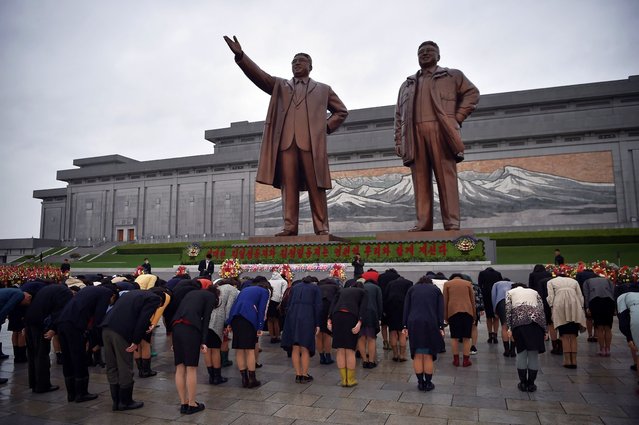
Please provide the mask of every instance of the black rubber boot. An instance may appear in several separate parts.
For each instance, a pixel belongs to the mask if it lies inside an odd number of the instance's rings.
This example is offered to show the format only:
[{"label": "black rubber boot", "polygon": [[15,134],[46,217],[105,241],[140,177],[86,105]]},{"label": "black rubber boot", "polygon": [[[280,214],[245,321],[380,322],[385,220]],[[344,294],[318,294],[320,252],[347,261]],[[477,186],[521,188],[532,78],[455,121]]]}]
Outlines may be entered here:
[{"label": "black rubber boot", "polygon": [[75,402],[78,403],[84,402],[96,399],[99,395],[89,393],[88,390],[89,377],[79,379],[75,379],[75,389],[76,391]]},{"label": "black rubber boot", "polygon": [[93,352],[93,362],[95,366],[100,366],[98,367],[104,368],[106,365],[102,358],[101,354],[101,350],[98,350]]},{"label": "black rubber boot", "polygon": [[330,352],[326,353],[325,354],[325,363],[326,365],[333,364],[334,362],[334,361]]},{"label": "black rubber boot", "polygon": [[247,388],[248,388],[249,383],[248,372],[245,368],[244,370],[240,370],[242,381],[242,387]]},{"label": "black rubber boot", "polygon": [[72,402],[75,401],[76,396],[75,379],[72,377],[65,377],[64,379],[67,392],[67,398],[68,402]]},{"label": "black rubber boot", "polygon": [[131,410],[140,408],[144,406],[144,402],[138,402],[132,399],[133,387],[132,383],[130,387],[120,387],[119,394],[119,403],[118,410],[123,411],[127,410]]},{"label": "black rubber boot", "polygon": [[138,376],[141,378],[147,377],[145,375],[144,367],[142,363],[142,360],[144,359],[138,358],[134,360],[138,369]]},{"label": "black rubber boot", "polygon": [[528,379],[527,374],[528,370],[526,369],[517,369],[520,382],[519,382],[517,386],[520,391],[524,391],[524,392],[528,391]]},{"label": "black rubber boot", "polygon": [[424,391],[432,391],[435,387],[435,386],[432,382],[432,374],[430,374],[424,373]]},{"label": "black rubber boot", "polygon": [[222,376],[221,372],[221,368],[212,368],[213,370],[213,380],[212,384],[215,385],[219,385],[224,383],[228,381],[228,379],[227,378]]},{"label": "black rubber boot", "polygon": [[425,387],[424,374],[422,373],[416,373],[416,374],[418,381],[418,389],[421,391],[425,391]]},{"label": "black rubber boot", "polygon": [[535,382],[537,375],[538,371],[534,370],[528,369],[527,392],[535,392],[537,389],[537,385],[536,387]]},{"label": "black rubber boot", "polygon": [[510,341],[510,357],[516,357],[516,346],[514,341]]},{"label": "black rubber boot", "polygon": [[63,363],[63,361],[62,352],[57,352],[55,353],[56,359],[56,364],[58,365],[62,365]]},{"label": "black rubber boot", "polygon": [[261,384],[261,382],[256,379],[256,372],[254,371],[248,371],[248,380],[249,380],[248,384],[248,388],[255,388],[260,386]]},{"label": "black rubber boot", "polygon": [[119,408],[120,395],[119,394],[120,388],[119,384],[110,384],[110,392],[112,400],[112,410],[116,412]]},{"label": "black rubber boot", "polygon": [[551,340],[552,349],[551,349],[550,353],[553,354],[559,354],[558,349],[558,340]]},{"label": "black rubber boot", "polygon": [[212,367],[207,367],[207,371],[209,376],[209,381],[208,379],[209,384],[213,385],[214,379],[214,368]]},{"label": "black rubber boot", "polygon": [[504,352],[503,355],[505,357],[509,357],[510,355],[510,345],[508,341],[503,341]]},{"label": "black rubber boot", "polygon": [[557,341],[558,343],[558,352],[557,354],[563,355],[563,345],[562,341],[558,339]]},{"label": "black rubber boot", "polygon": [[320,359],[320,364],[326,364],[326,360],[325,355],[324,353],[319,353]]},{"label": "black rubber boot", "polygon": [[233,365],[233,362],[228,358],[229,356],[229,352],[227,351],[222,351],[221,353],[222,367],[228,367]]},{"label": "black rubber boot", "polygon": [[149,358],[147,359],[141,359],[141,361],[144,371],[144,376],[142,377],[149,377],[156,376],[157,372],[151,369],[151,359]]}]

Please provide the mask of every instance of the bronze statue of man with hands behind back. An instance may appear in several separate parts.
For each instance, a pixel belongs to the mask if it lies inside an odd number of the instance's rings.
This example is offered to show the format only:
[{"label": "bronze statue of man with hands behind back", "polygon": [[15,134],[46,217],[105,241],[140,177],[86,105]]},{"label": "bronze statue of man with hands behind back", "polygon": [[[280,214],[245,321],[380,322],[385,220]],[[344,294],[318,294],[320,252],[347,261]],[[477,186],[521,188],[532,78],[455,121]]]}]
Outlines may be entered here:
[{"label": "bronze statue of man with hands behind back", "polygon": [[346,119],[348,112],[344,104],[328,85],[311,80],[308,75],[312,69],[312,60],[309,54],[303,53],[296,54],[291,62],[293,78],[288,80],[272,76],[261,69],[244,53],[237,38],[223,37],[235,56],[235,61],[250,80],[258,87],[271,96],[264,129],[256,181],[281,189],[283,207],[284,229],[274,236],[294,236],[298,234],[299,209],[299,191],[308,191],[314,229],[317,235],[328,235],[329,229],[326,189],[332,189],[327,152],[327,134],[336,130]]},{"label": "bronze statue of man with hands behind back", "polygon": [[414,75],[409,76],[400,88],[395,113],[395,132],[394,136],[396,153],[411,170],[415,200],[417,223],[410,231],[433,231],[433,211],[434,197],[432,179],[433,172],[437,183],[444,230],[460,230],[460,210],[456,163],[464,160],[464,147],[460,133],[461,123],[474,111],[479,99],[479,90],[458,70],[439,67],[440,54],[438,45],[432,41],[426,41],[419,46],[418,51],[419,71]]}]

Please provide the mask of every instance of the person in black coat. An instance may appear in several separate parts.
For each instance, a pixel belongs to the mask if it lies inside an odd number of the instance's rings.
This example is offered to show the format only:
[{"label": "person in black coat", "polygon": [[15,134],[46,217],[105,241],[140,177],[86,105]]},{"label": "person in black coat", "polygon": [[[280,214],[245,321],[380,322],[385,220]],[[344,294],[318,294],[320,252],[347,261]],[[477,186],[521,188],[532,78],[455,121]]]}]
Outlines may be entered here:
[{"label": "person in black coat", "polygon": [[442,292],[435,286],[430,278],[422,277],[416,284],[409,289],[406,295],[403,314],[403,334],[408,336],[410,340],[410,347],[414,370],[418,379],[418,389],[422,391],[431,391],[435,387],[432,381],[434,366],[433,362],[444,347],[444,300]]},{"label": "person in black coat", "polygon": [[333,301],[329,310],[329,318],[327,324],[328,329],[333,332],[333,338],[332,347],[336,349],[336,360],[341,378],[341,387],[351,387],[357,385],[356,374],[356,361],[355,352],[364,315],[367,309],[367,293],[363,288],[363,284],[352,279],[346,282],[345,287],[339,291]]},{"label": "person in black coat", "polygon": [[[583,286],[586,280],[597,277],[599,277],[592,269],[586,269],[579,272],[575,275],[575,279],[578,283],[583,294]],[[593,320],[592,316],[588,310],[586,310],[586,327],[588,335],[587,342],[598,342],[598,340],[594,333]]]},{"label": "person in black coat", "polygon": [[163,313],[163,320],[166,328],[167,338],[171,345],[172,333],[172,325],[173,317],[177,311],[181,302],[188,293],[194,290],[198,290],[202,288],[201,282],[196,279],[183,279],[177,283],[170,294],[171,298],[171,302],[165,309]]},{"label": "person in black coat", "polygon": [[308,374],[310,358],[315,354],[315,337],[319,332],[322,307],[321,291],[315,283],[315,278],[305,277],[301,282],[293,286],[287,304],[287,312],[281,345],[287,352],[291,353],[293,366],[296,372],[295,383],[308,383],[314,379]]},{"label": "person in black coat", "polygon": [[73,292],[64,284],[50,284],[38,291],[24,317],[28,355],[28,373],[29,385],[34,393],[42,393],[57,390],[59,386],[50,384],[50,363],[49,356],[51,345],[51,339],[55,334],[54,323],[65,306],[73,297]]},{"label": "person in black coat", "polygon": [[[28,363],[24,316],[29,305],[17,305],[9,314],[8,319],[8,330],[12,332],[12,342],[14,353],[14,363]],[[26,281],[18,288],[26,294],[29,294],[32,298],[36,295],[38,291],[47,285],[53,282],[37,279]]]},{"label": "person in black coat", "polygon": [[175,374],[175,381],[181,404],[180,413],[189,414],[199,412],[205,408],[204,404],[196,402],[197,378],[197,369],[199,362],[199,352],[207,353],[206,342],[211,313],[218,304],[219,294],[217,287],[212,286],[202,290],[192,290],[185,295],[172,319],[173,333],[173,342],[174,362],[176,367]]},{"label": "person in black coat", "polygon": [[57,329],[62,350],[63,364],[63,373],[67,390],[68,401],[84,402],[97,398],[97,394],[88,393],[89,376],[85,346],[87,342],[85,332],[101,323],[109,306],[115,302],[118,296],[118,292],[116,286],[112,284],[103,284],[99,286],[89,286],[81,289],[65,307],[56,322]]},{"label": "person in black coat", "polygon": [[210,279],[214,272],[214,264],[212,261],[212,254],[207,253],[205,259],[201,260],[198,266],[199,276],[204,277]]},{"label": "person in black coat", "polygon": [[495,283],[503,280],[501,273],[490,267],[488,267],[479,273],[478,278],[478,284],[479,284],[484,302],[487,328],[489,334],[488,343],[498,344],[497,334],[499,326],[499,320],[495,316],[494,307],[492,303],[492,288]]},{"label": "person in black coat", "polygon": [[403,315],[405,299],[409,289],[413,286],[413,282],[404,278],[400,277],[387,284],[385,289],[384,310],[390,333],[390,345],[393,352],[393,356],[392,360],[396,362],[406,362],[406,356],[407,336],[402,332],[403,328]]},{"label": "person in black coat", "polygon": [[552,310],[548,303],[547,298],[548,294],[547,283],[552,278],[552,274],[541,264],[536,264],[529,276],[528,287],[538,292],[542,300],[547,329],[552,345],[551,354],[563,355],[563,350],[562,341],[558,337],[557,332],[553,325],[552,318]]},{"label": "person in black coat", "polygon": [[137,348],[145,334],[152,332],[151,318],[157,309],[164,301],[162,297],[163,293],[158,294],[150,291],[134,290],[122,294],[99,326],[102,328],[102,334],[108,378],[113,405],[111,410],[128,410],[140,408],[145,404],[141,402],[137,402],[132,399],[133,387],[133,353]]},{"label": "person in black coat", "polygon": [[320,290],[322,298],[322,309],[320,321],[320,331],[316,337],[316,346],[320,356],[320,364],[326,364],[326,365],[334,363],[331,355],[332,333],[327,327],[328,316],[330,307],[333,300],[341,288],[339,282],[333,278],[327,278],[318,282],[318,286]]},{"label": "person in black coat", "polygon": [[[388,284],[392,281],[401,277],[396,270],[392,268],[386,270],[378,276],[377,283],[382,291],[382,301],[383,305],[386,305],[386,289]],[[389,331],[388,320],[386,316],[386,310],[384,307],[384,312],[382,313],[381,324],[381,330],[383,342],[383,350],[391,350],[391,345],[389,335]]]}]

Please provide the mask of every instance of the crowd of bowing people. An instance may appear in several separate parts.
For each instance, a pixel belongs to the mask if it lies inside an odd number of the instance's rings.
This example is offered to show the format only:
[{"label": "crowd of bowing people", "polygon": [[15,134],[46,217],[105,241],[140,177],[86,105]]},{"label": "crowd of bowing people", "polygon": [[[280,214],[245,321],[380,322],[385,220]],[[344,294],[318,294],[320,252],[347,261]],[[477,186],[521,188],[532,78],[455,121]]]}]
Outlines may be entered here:
[{"label": "crowd of bowing people", "polygon": [[[419,391],[433,391],[435,363],[446,351],[445,337],[448,332],[453,366],[465,368],[472,366],[471,356],[477,354],[478,325],[484,315],[490,344],[496,344],[501,333],[504,357],[515,358],[519,391],[534,392],[537,388],[535,382],[540,368],[539,355],[545,352],[547,338],[551,340],[552,354],[562,355],[564,368],[577,368],[577,336],[588,330],[588,341],[599,343],[598,356],[610,356],[613,318],[617,312],[620,330],[627,339],[635,371],[637,366],[637,348],[632,337],[639,334],[639,288],[636,283],[618,286],[588,269],[575,277],[553,276],[539,264],[531,271],[528,283],[512,282],[490,267],[480,272],[476,283],[467,274],[454,273],[448,277],[431,271],[413,283],[391,268],[381,273],[371,269],[343,282],[336,279],[306,276],[290,284],[279,275],[211,280],[209,273],[193,279],[182,266],[168,282],[150,274],[105,277],[100,275],[69,278],[62,282],[33,280],[16,287],[0,287],[0,325],[8,318],[8,329],[12,334],[15,363],[28,362],[28,385],[36,394],[60,389],[51,382],[50,359],[52,344],[56,363],[61,365],[68,402],[85,402],[99,397],[89,391],[89,365],[105,366],[114,412],[142,408],[144,403],[133,399],[134,371],[137,366],[138,378],[149,378],[158,374],[151,367],[153,333],[162,318],[174,359],[176,389],[182,414],[193,414],[206,408],[196,397],[197,369],[203,356],[211,386],[228,382],[221,369],[233,365],[228,353],[232,347],[242,387],[250,389],[262,385],[258,377],[261,332],[268,329],[271,344],[279,344],[291,360],[297,384],[311,383],[310,359],[319,351],[320,365],[337,365],[341,387],[357,386],[357,358],[364,370],[378,367],[377,338],[381,332],[381,349],[390,351],[390,361],[401,363],[411,359]],[[0,344],[0,360],[8,359]]]}]

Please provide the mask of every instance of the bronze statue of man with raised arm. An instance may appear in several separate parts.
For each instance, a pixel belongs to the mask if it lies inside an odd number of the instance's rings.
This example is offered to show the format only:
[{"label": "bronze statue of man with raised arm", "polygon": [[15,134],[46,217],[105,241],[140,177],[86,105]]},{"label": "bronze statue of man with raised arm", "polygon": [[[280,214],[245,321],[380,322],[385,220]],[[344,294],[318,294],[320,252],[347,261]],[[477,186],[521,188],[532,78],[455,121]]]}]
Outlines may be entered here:
[{"label": "bronze statue of man with raised arm", "polygon": [[258,87],[271,96],[264,129],[256,181],[281,189],[283,207],[284,229],[274,236],[294,236],[298,234],[299,209],[300,191],[308,191],[315,235],[329,235],[329,226],[326,190],[332,187],[328,163],[327,146],[327,135],[337,129],[346,119],[348,112],[344,104],[328,85],[311,80],[308,75],[312,69],[312,60],[309,54],[303,53],[296,54],[292,61],[293,78],[288,80],[272,76],[261,69],[244,53],[236,37],[231,38],[223,36],[235,57],[235,61],[250,80]]}]

